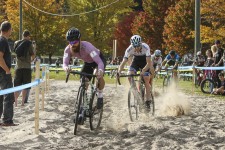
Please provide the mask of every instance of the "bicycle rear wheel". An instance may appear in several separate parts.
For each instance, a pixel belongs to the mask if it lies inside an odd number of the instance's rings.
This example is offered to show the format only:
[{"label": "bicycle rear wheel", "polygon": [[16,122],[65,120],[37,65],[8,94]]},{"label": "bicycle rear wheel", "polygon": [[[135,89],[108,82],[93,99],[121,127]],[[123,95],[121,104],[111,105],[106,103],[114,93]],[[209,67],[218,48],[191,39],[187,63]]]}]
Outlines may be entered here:
[{"label": "bicycle rear wheel", "polygon": [[80,88],[78,94],[76,103],[75,107],[76,107],[75,113],[75,117],[74,122],[75,123],[74,130],[74,135],[76,135],[77,131],[78,124],[79,120],[77,119],[79,119],[79,115],[81,110],[81,106],[83,98],[84,90],[83,88]]},{"label": "bicycle rear wheel", "polygon": [[129,112],[130,120],[133,121],[138,119],[138,102],[136,94],[135,96],[133,90],[135,89],[130,88],[129,92],[128,93],[128,108]]},{"label": "bicycle rear wheel", "polygon": [[165,76],[163,80],[163,90],[165,93],[168,86],[169,86],[169,82],[170,78],[169,76]]},{"label": "bicycle rear wheel", "polygon": [[152,92],[151,93],[151,98],[150,111],[149,113],[153,115],[154,116],[155,111],[155,107],[154,96]]},{"label": "bicycle rear wheel", "polygon": [[202,81],[200,87],[201,85],[201,90],[203,93],[207,93],[208,94],[212,93],[214,86],[215,83],[214,82],[212,79],[206,79]]},{"label": "bicycle rear wheel", "polygon": [[98,129],[100,126],[102,118],[103,112],[103,106],[101,109],[97,109],[97,100],[98,98],[96,94],[96,91],[94,91],[91,96],[90,105],[89,103],[90,115],[90,129],[93,130]]}]

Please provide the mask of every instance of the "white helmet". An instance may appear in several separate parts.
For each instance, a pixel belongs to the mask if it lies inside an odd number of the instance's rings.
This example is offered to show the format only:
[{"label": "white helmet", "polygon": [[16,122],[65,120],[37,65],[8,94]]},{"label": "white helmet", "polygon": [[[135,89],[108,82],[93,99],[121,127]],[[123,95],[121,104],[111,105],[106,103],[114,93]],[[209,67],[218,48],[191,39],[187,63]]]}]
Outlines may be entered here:
[{"label": "white helmet", "polygon": [[161,55],[161,50],[157,50],[159,49],[155,50],[154,55],[160,57]]},{"label": "white helmet", "polygon": [[133,35],[130,40],[132,46],[135,47],[139,47],[140,46],[142,41],[140,36],[138,35]]},{"label": "white helmet", "polygon": [[201,55],[201,51],[198,51],[197,53],[197,57],[199,55]]}]

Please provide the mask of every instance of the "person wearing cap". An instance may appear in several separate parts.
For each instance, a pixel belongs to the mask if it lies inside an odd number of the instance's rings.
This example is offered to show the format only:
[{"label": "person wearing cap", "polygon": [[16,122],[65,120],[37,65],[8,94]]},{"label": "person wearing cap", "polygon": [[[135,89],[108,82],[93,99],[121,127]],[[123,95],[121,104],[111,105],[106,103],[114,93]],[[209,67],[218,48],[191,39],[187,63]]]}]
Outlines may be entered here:
[{"label": "person wearing cap", "polygon": [[[14,87],[13,86],[11,72],[11,53],[8,42],[8,38],[9,38],[12,32],[12,27],[10,22],[6,21],[3,21],[0,28],[1,31],[0,36],[0,86],[1,90],[2,90]],[[0,123],[0,126],[14,126],[17,124],[14,124],[13,119],[14,112],[13,109],[14,97],[13,93],[7,93],[9,94],[1,95],[0,96],[0,118],[2,118],[3,123]],[[3,119],[2,117],[3,114]]]},{"label": "person wearing cap", "polygon": [[[216,67],[220,67],[224,66],[223,62],[220,60],[223,58],[224,50],[221,46],[221,42],[218,40],[216,40],[215,43],[216,47],[217,45],[217,50],[214,56],[215,60],[214,58],[214,63],[211,65]],[[223,70],[216,70],[216,77],[215,79],[218,83],[217,87],[219,88],[221,85],[221,81],[219,79],[219,75],[218,77],[219,73]]]},{"label": "person wearing cap", "polygon": [[[23,56],[18,56],[17,54],[16,61],[14,84],[15,87],[21,85],[30,83],[31,81],[32,76],[31,63],[35,58],[34,46],[30,40],[30,32],[27,30],[26,29],[23,33],[23,39],[15,42],[14,48],[21,46],[21,48],[23,44],[28,43],[24,46],[23,46],[22,50],[24,54]],[[28,89],[26,89],[22,90],[22,101],[21,105],[24,106],[25,100],[30,89],[29,87]],[[16,92],[14,93],[15,99],[15,106],[17,106],[17,100],[20,94],[20,92]]]}]

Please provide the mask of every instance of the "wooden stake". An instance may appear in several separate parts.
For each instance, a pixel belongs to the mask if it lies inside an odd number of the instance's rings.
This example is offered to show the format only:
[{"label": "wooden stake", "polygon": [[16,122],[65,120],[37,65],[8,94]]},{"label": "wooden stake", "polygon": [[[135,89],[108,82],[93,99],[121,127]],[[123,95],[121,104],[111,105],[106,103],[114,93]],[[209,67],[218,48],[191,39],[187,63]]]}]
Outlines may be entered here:
[{"label": "wooden stake", "polygon": [[[35,133],[38,134],[39,134],[39,86],[38,84],[35,88]],[[37,61],[36,64],[36,72],[35,79],[40,79],[40,61]]]},{"label": "wooden stake", "polygon": [[[44,110],[44,103],[45,89],[45,85],[46,79],[45,81],[46,77],[46,68],[44,65],[42,68],[42,71],[44,75],[44,82],[42,84],[42,110]],[[43,77],[42,76],[42,78],[43,78]]]}]

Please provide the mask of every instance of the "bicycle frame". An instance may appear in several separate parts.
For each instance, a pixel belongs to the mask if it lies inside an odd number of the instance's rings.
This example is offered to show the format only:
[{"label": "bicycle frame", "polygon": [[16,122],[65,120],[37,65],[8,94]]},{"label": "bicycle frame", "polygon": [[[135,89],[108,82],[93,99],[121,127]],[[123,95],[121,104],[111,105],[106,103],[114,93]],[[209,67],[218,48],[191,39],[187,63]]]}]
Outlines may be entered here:
[{"label": "bicycle frame", "polygon": [[[92,130],[99,127],[101,122],[102,115],[103,109],[100,110],[100,117],[98,121],[97,127],[94,127],[93,122],[93,117],[97,114],[95,113],[96,109],[96,106],[93,105],[94,97],[95,99],[97,87],[94,86],[95,79],[96,75],[89,74],[75,71],[72,71],[67,74],[66,81],[67,83],[69,76],[69,74],[76,74],[81,75],[81,84],[78,91],[77,99],[75,103],[75,109],[77,109],[77,111],[75,111],[75,119],[74,123],[75,123],[74,131],[74,135],[76,135],[77,128],[78,124],[79,115],[81,114],[83,115],[83,119],[84,121],[86,117],[88,117],[90,122],[90,126],[91,130]],[[86,95],[88,94],[87,91],[88,90],[86,82],[87,82],[86,78],[89,77],[93,77],[91,84],[87,84],[91,86],[91,91],[90,96]]]},{"label": "bicycle frame", "polygon": [[[125,75],[117,76],[117,80],[120,86],[121,84],[119,77],[129,77],[130,83],[130,88],[128,92],[128,105],[129,113],[131,121],[134,121],[135,118],[138,119],[138,115],[139,111],[142,111],[144,105],[145,99],[145,88],[143,76],[142,78],[138,80],[140,85],[137,85],[140,87],[138,88],[135,81],[138,81],[133,78],[136,76],[141,76],[138,74],[134,74],[136,75],[131,74],[133,75]],[[154,102],[154,98],[151,90],[152,104],[152,115],[154,115],[154,109],[155,111]],[[136,113],[131,113],[134,111]],[[134,99],[131,98],[134,97]]]}]

